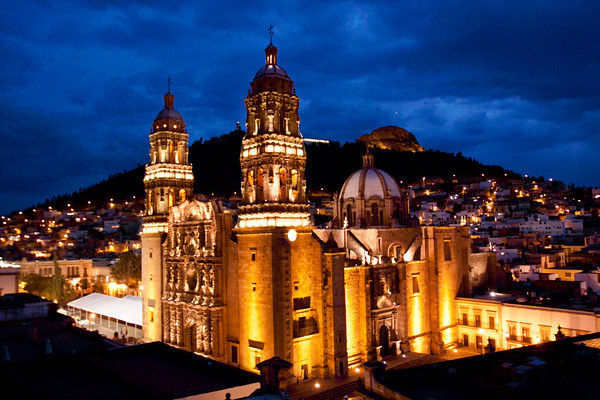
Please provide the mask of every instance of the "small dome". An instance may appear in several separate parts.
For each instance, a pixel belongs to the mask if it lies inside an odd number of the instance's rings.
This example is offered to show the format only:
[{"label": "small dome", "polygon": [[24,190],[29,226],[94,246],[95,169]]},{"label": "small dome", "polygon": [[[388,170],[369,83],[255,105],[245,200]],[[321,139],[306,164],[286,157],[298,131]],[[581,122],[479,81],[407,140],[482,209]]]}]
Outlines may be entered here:
[{"label": "small dome", "polygon": [[164,96],[165,104],[165,108],[158,113],[155,119],[155,122],[163,120],[178,120],[183,121],[182,116],[173,108],[174,102],[174,95],[168,91]]},{"label": "small dome", "polygon": [[156,115],[155,121],[166,119],[173,120],[183,120],[180,114],[174,109],[169,109],[165,108]]},{"label": "small dome", "polygon": [[173,108],[174,100],[174,95],[168,92],[164,96],[165,104],[165,108],[159,112],[155,118],[152,129],[153,132],[168,130],[178,132],[185,132],[185,122],[179,113]]},{"label": "small dome", "polygon": [[284,69],[277,65],[269,64],[271,65],[266,65],[261,68],[256,74],[254,78],[255,80],[264,76],[268,76],[277,77],[285,79],[290,80],[289,76],[287,74]]},{"label": "small dome", "polygon": [[290,80],[288,75],[283,68],[277,65],[277,48],[271,42],[265,50],[266,60],[265,66],[264,66],[255,74],[254,81],[264,76],[269,77],[277,77],[285,79]]},{"label": "small dome", "polygon": [[340,194],[342,200],[353,198],[361,198],[368,199],[372,197],[377,197],[382,199],[386,197],[401,197],[400,189],[395,179],[386,172],[376,168],[373,165],[373,157],[370,153],[364,156],[363,168],[355,172],[345,181]]}]

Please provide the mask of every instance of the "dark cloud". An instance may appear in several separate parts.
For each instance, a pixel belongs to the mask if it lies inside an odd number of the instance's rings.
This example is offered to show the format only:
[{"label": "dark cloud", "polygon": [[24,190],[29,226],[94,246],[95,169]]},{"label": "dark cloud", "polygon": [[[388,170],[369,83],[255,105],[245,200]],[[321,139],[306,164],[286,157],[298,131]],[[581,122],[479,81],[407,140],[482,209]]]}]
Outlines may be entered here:
[{"label": "dark cloud", "polygon": [[305,136],[349,141],[382,125],[397,124],[413,132],[424,147],[463,153],[486,163],[499,164],[523,173],[552,177],[582,185],[600,185],[600,167],[596,160],[600,147],[600,26],[595,19],[600,13],[600,3],[551,1],[475,3],[468,1],[436,2],[416,1],[398,2],[376,1],[360,4],[355,2],[237,1],[214,3],[147,1],[13,2],[3,7],[3,22],[0,26],[0,125],[2,172],[2,213],[99,181],[110,174],[147,162],[149,125],[163,104],[167,76],[172,76],[176,107],[186,121],[191,141],[226,133],[245,118],[244,99],[255,72],[263,65],[268,24],[275,25],[274,43],[279,47],[279,61],[294,80],[300,97],[301,129]]}]

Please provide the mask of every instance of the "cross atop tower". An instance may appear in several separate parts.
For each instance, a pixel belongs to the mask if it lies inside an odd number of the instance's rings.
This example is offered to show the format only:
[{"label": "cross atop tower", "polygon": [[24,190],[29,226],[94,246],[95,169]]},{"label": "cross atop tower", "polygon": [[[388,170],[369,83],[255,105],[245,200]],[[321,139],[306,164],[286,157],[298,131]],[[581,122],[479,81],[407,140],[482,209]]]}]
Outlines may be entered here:
[{"label": "cross atop tower", "polygon": [[268,30],[270,37],[270,44],[272,44],[272,38],[274,33],[273,32],[273,27],[271,23],[268,29]]},{"label": "cross atop tower", "polygon": [[170,93],[170,92],[172,81],[169,75],[168,80],[168,93]]}]

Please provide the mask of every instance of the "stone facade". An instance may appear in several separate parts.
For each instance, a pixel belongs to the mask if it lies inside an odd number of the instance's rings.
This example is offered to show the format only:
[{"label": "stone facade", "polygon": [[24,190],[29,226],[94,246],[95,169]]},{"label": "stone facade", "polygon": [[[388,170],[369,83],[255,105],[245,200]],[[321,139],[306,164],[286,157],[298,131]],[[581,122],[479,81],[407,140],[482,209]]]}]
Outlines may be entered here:
[{"label": "stone facade", "polygon": [[240,158],[242,173],[241,189],[244,203],[240,208],[239,221],[239,228],[266,227],[309,226],[308,202],[305,195],[306,189],[305,174],[306,154],[303,140],[299,130],[299,118],[298,114],[299,100],[295,93],[293,83],[287,74],[277,63],[277,48],[271,43],[266,49],[266,65],[258,71],[251,85],[251,89],[245,101],[247,112],[246,125],[247,131],[242,143]]},{"label": "stone facade", "polygon": [[143,301],[144,337],[148,340],[159,340],[163,337],[161,332],[162,324],[162,307],[161,300],[163,293],[163,243],[167,234],[169,213],[173,207],[184,202],[193,193],[193,178],[192,167],[188,161],[188,135],[184,120],[173,107],[175,97],[169,92],[164,96],[165,108],[158,113],[152,124],[150,135],[150,162],[146,165],[144,181],[146,196],[146,204],[141,238],[142,246],[142,271]]},{"label": "stone facade", "polygon": [[163,237],[148,231],[143,242],[144,294],[144,331],[146,340],[161,340],[249,370],[265,359],[278,356],[293,363],[291,380],[347,375],[349,369],[373,358],[410,351],[440,354],[457,344],[457,318],[455,298],[470,286],[471,241],[466,227],[401,227],[389,217],[385,226],[315,228],[309,225],[304,176],[305,156],[303,141],[297,128],[298,101],[290,78],[276,63],[276,49],[272,44],[266,49],[267,63],[257,74],[246,102],[248,132],[243,140],[241,153],[243,205],[235,228],[231,213],[216,202],[192,199],[171,207]]}]

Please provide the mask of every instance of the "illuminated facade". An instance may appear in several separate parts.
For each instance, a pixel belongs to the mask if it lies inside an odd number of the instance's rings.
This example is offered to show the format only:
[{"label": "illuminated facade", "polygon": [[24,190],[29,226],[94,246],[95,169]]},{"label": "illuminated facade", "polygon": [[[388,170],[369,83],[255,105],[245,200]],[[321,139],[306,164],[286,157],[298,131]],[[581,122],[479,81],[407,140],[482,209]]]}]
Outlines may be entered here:
[{"label": "illuminated facade", "polygon": [[247,132],[242,142],[240,158],[242,173],[241,187],[244,204],[240,207],[239,228],[265,227],[309,226],[308,202],[305,195],[306,183],[304,178],[306,161],[305,147],[299,128],[299,99],[296,95],[293,82],[284,70],[277,63],[277,49],[272,43],[265,49],[266,57],[266,65],[257,72],[251,84],[251,88],[245,102],[247,112],[246,125]]},{"label": "illuminated facade", "polygon": [[[277,49],[271,43],[266,50],[266,65],[256,74],[246,101],[247,129],[240,155],[243,201],[235,228],[231,213],[216,202],[193,199],[171,206],[163,236],[145,232],[143,247],[144,309],[145,340],[161,340],[249,370],[261,361],[278,356],[293,363],[292,380],[341,376],[371,357],[382,357],[402,351],[416,351],[439,354],[458,343],[456,295],[470,291],[470,239],[467,227],[401,227],[406,218],[407,204],[395,180],[386,173],[373,167],[372,156],[368,155],[355,183],[354,173],[344,186],[343,193],[357,192],[354,197],[344,194],[339,198],[352,203],[353,223],[343,223],[343,212],[349,208],[340,199],[337,204],[337,227],[318,229],[310,225],[305,178],[306,153],[298,125],[298,98],[288,75],[277,63]],[[377,213],[373,212],[372,203],[377,203]]]},{"label": "illuminated facade", "polygon": [[185,123],[180,114],[173,108],[174,96],[169,92],[164,96],[165,107],[156,117],[152,125],[150,136],[150,163],[146,165],[144,181],[146,196],[146,211],[144,217],[144,232],[165,232],[167,218],[171,207],[184,202],[186,198],[192,194],[193,188],[193,179],[192,167],[188,162],[188,135]]},{"label": "illuminated facade", "polygon": [[356,366],[373,356],[381,357],[402,352],[413,351],[425,353],[440,354],[457,345],[457,332],[455,299],[458,294],[468,292],[470,279],[469,272],[473,257],[470,253],[470,240],[467,229],[460,227],[417,227],[413,228],[378,228],[318,229],[314,231],[316,235],[323,238],[329,235],[343,248],[344,258],[347,346],[349,368]]},{"label": "illuminated facade", "polygon": [[217,357],[222,357],[224,353],[224,309],[226,288],[224,278],[223,259],[224,237],[218,233],[231,231],[229,214],[223,214],[218,203],[193,199],[172,208],[169,217],[169,230],[165,245],[167,250],[163,256],[162,281],[164,285],[162,293],[162,340],[168,343],[183,344],[187,350],[197,351]]},{"label": "illuminated facade", "polygon": [[525,298],[519,299],[508,294],[494,293],[489,295],[465,298],[460,297],[456,299],[458,319],[459,346],[465,347],[484,352],[482,348],[491,345],[497,350],[507,350],[555,340],[555,335],[560,330],[567,337],[578,336],[600,331],[600,316],[592,309],[584,309],[552,307],[541,302],[529,301]]},{"label": "illuminated facade", "polygon": [[149,340],[161,340],[161,300],[163,288],[162,279],[163,241],[168,229],[168,220],[170,209],[174,206],[182,203],[193,193],[193,178],[192,167],[188,162],[188,135],[184,121],[179,113],[173,108],[174,96],[169,91],[164,95],[165,105],[163,110],[158,113],[152,125],[150,133],[150,161],[146,166],[144,181],[146,196],[146,204],[142,230],[142,266],[143,306],[144,322],[144,337]]}]

